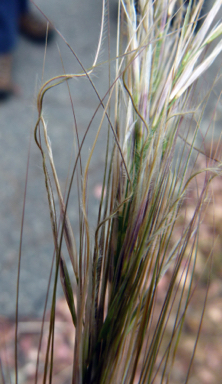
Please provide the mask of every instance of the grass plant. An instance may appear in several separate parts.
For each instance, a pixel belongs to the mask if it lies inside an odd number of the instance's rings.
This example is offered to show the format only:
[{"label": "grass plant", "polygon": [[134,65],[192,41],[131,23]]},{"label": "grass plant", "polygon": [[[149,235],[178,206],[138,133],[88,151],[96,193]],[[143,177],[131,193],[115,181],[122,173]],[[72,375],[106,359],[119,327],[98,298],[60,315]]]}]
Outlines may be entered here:
[{"label": "grass plant", "polygon": [[[43,379],[43,383],[53,382],[53,355],[56,348],[54,337],[57,283],[60,279],[72,318],[75,337],[71,383],[81,384],[134,383],[170,383],[182,331],[191,299],[196,287],[195,270],[197,259],[199,229],[206,200],[208,187],[212,179],[221,173],[221,162],[211,152],[206,155],[206,167],[197,170],[194,165],[199,153],[204,153],[204,145],[198,147],[196,138],[201,127],[201,122],[208,93],[199,101],[195,95],[196,82],[212,64],[222,49],[222,23],[213,24],[221,5],[221,0],[216,1],[197,30],[196,26],[204,0],[190,1],[185,9],[182,1],[158,0],[138,0],[136,9],[133,0],[118,0],[116,59],[108,58],[111,67],[115,59],[116,73],[105,96],[101,98],[93,83],[91,75],[97,68],[104,30],[105,19],[109,13],[109,1],[103,1],[101,32],[94,62],[90,70],[85,68],[69,45],[82,70],[80,74],[63,74],[48,81],[41,87],[37,103],[39,116],[35,129],[35,140],[42,157],[55,250],[55,271],[52,303]],[[66,194],[62,191],[57,173],[43,112],[45,94],[61,84],[76,78],[87,78],[98,97],[98,108],[93,116],[93,120],[99,108],[103,109],[102,118],[87,160],[84,166],[82,147],[92,124],[87,127],[84,137],[80,140],[76,126],[76,140],[75,159]],[[87,185],[90,164],[104,121],[108,124],[107,148],[104,152],[104,174],[96,228],[90,228],[88,213],[88,194]],[[194,181],[199,173],[205,174],[202,188],[199,192],[195,208],[175,241],[174,231],[181,217],[181,209],[190,188],[194,188]],[[69,219],[70,193],[74,188],[79,197],[79,238],[77,242]],[[205,301],[187,371],[181,382],[188,383],[205,307]],[[72,265],[72,276],[68,269],[61,249],[64,242]],[[167,274],[168,278],[165,289],[161,291],[161,283]],[[210,50],[211,43],[219,37],[219,42]],[[37,383],[39,366],[37,361],[35,384]],[[59,211],[56,206],[55,194],[59,202]],[[187,125],[187,115],[193,124]]]}]

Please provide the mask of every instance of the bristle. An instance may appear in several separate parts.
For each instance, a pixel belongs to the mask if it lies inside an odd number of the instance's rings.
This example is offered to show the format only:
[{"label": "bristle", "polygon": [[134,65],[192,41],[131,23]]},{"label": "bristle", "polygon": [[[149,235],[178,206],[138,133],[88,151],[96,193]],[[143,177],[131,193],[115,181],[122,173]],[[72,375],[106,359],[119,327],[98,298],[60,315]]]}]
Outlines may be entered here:
[{"label": "bristle", "polygon": [[[195,171],[191,165],[192,153],[199,150],[195,146],[203,114],[200,103],[191,99],[195,83],[210,66],[222,50],[221,39],[211,53],[204,57],[205,48],[222,35],[222,23],[210,29],[221,6],[221,0],[216,1],[200,28],[196,28],[203,2],[164,0],[119,0],[118,5],[116,76],[103,100],[99,95],[90,77],[97,64],[103,36],[106,0],[102,4],[102,25],[94,62],[91,68],[78,75],[63,75],[49,81],[41,88],[38,100],[39,119],[35,132],[36,141],[45,162],[45,155],[41,142],[37,138],[38,123],[42,123],[47,151],[59,200],[63,223],[60,245],[64,236],[77,283],[76,307],[71,296],[69,275],[62,258],[60,262],[61,277],[66,298],[76,329],[72,382],[80,384],[89,383],[96,384],[121,383],[153,383],[161,370],[162,377],[159,382],[170,382],[170,377],[191,295],[194,291],[195,271],[198,243],[198,233],[208,187],[212,179],[221,173],[221,164],[215,161],[211,167]],[[42,113],[44,93],[54,87],[56,82],[63,82],[75,77],[86,77],[92,86],[99,100],[99,104],[82,140],[73,171],[67,201],[64,202],[52,155],[52,151]],[[90,228],[88,213],[88,181],[90,165],[105,119],[108,123],[109,134],[104,163],[103,191],[99,208],[96,231]],[[79,254],[76,248],[74,234],[68,218],[68,202],[84,141],[99,107],[104,110],[93,142],[79,189],[82,195],[79,199],[80,225]],[[188,221],[183,224],[178,239],[174,237],[187,193],[200,173],[205,173],[205,181],[198,196],[195,208]],[[56,225],[56,215],[51,187],[47,184],[52,222]],[[198,109],[200,116],[192,132],[190,126],[185,127],[187,115],[196,116]],[[166,290],[159,295],[160,284],[168,275]],[[114,113],[111,106],[115,90]],[[109,154],[111,137],[114,146]],[[156,309],[158,299],[162,304]],[[189,142],[187,132],[192,134]],[[45,169],[46,181],[49,182]]]}]

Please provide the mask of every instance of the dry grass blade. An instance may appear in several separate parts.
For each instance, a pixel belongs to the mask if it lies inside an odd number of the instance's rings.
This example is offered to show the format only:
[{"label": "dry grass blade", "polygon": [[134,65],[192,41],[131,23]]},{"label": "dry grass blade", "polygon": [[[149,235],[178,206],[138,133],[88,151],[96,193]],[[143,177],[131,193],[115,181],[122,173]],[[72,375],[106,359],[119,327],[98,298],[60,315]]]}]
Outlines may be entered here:
[{"label": "dry grass blade", "polygon": [[[140,383],[170,382],[180,338],[195,284],[195,273],[198,245],[198,233],[208,188],[212,179],[221,173],[221,162],[212,162],[205,169],[195,170],[190,165],[201,120],[200,118],[192,132],[192,140],[188,141],[181,133],[181,127],[187,114],[197,114],[198,105],[190,108],[193,84],[209,67],[222,50],[221,40],[207,58],[202,57],[205,48],[221,35],[221,24],[210,30],[222,2],[217,0],[199,30],[195,29],[204,2],[187,2],[187,9],[173,1],[118,0],[116,77],[104,98],[100,97],[89,75],[96,67],[102,40],[106,2],[103,0],[102,24],[98,47],[92,68],[86,70],[75,55],[83,70],[81,74],[59,76],[49,81],[41,88],[38,99],[39,120],[35,132],[36,142],[42,155],[57,260],[55,282],[46,359],[44,383],[49,372],[50,383],[52,380],[56,287],[59,268],[65,295],[75,327],[75,340],[72,383],[105,384],[115,382],[123,384]],[[61,83],[75,77],[87,77],[99,100],[99,104],[86,130],[82,142],[78,142],[78,150],[68,190],[66,202],[62,194],[53,158],[51,146],[43,116],[42,107],[45,93]],[[97,226],[92,237],[87,208],[89,168],[105,118],[113,138],[113,147],[110,151],[110,136],[106,148],[102,195],[98,212]],[[79,173],[83,176],[77,192],[81,194],[79,204],[81,208],[79,250],[77,251],[72,228],[68,218],[68,202],[85,139],[100,105],[103,112],[84,171]],[[205,179],[194,210],[187,223],[181,229],[179,237],[174,242],[174,234],[188,190],[200,173],[205,174]],[[61,250],[64,237],[76,280],[76,289],[72,291],[71,281]],[[58,198],[62,220],[62,228],[59,235],[53,188],[47,169],[46,158],[48,158],[52,171],[52,178]],[[165,291],[160,294],[160,285],[167,275],[168,280]],[[43,128],[45,148],[41,142],[40,122]],[[113,116],[111,105],[115,89],[115,106]],[[196,336],[198,340],[202,319]]]}]

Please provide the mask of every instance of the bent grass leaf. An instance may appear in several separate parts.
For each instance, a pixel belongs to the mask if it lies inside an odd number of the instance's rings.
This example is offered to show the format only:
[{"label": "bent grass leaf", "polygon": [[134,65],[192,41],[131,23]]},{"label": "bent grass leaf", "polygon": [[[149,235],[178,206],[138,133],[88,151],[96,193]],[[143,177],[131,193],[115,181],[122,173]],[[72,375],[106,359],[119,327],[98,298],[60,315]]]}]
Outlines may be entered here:
[{"label": "bent grass leaf", "polygon": [[[190,164],[194,149],[194,144],[201,122],[199,118],[192,134],[192,143],[187,145],[188,139],[181,140],[181,127],[190,108],[192,86],[210,66],[222,50],[222,40],[206,58],[201,57],[205,47],[221,36],[221,23],[210,32],[211,26],[221,6],[221,1],[217,0],[195,36],[195,27],[203,1],[197,4],[190,2],[184,19],[183,7],[174,10],[175,1],[138,1],[138,12],[132,0],[120,0],[118,5],[116,76],[104,98],[100,97],[89,75],[96,69],[102,42],[107,3],[103,1],[101,29],[94,62],[91,68],[85,69],[75,53],[71,50],[82,68],[82,73],[74,75],[63,75],[49,81],[41,88],[38,100],[39,120],[42,124],[47,152],[59,200],[62,219],[62,229],[58,245],[56,214],[51,182],[44,167],[57,260],[65,296],[75,328],[75,342],[73,364],[72,382],[80,384],[135,383],[153,383],[157,377],[160,382],[169,382],[172,376],[173,367],[195,280],[195,272],[198,242],[198,230],[208,185],[213,177],[221,174],[221,164],[216,163],[199,171],[193,170]],[[82,141],[78,146],[78,151],[65,203],[63,198],[53,159],[52,150],[42,112],[44,95],[57,85],[76,77],[88,79],[99,100],[99,105],[89,123]],[[95,231],[90,227],[88,213],[88,180],[90,167],[103,127],[106,118],[109,132],[105,157],[104,176],[102,180],[102,192]],[[78,186],[80,223],[78,253],[73,232],[68,216],[68,202],[79,160],[83,155],[82,151],[83,145],[99,107],[104,109],[95,135],[85,169],[80,172],[82,179]],[[189,220],[180,230],[179,238],[173,239],[187,192],[199,173],[206,173],[204,185],[198,197],[195,209]],[[45,367],[45,383],[49,365],[52,379],[56,287],[55,283]],[[63,236],[71,260],[77,287],[74,293],[64,258],[60,255]],[[37,144],[41,152],[45,166],[45,154],[35,132]],[[167,278],[167,285],[160,296],[161,284]],[[115,89],[114,113],[111,105]],[[110,151],[111,133],[114,145]],[[199,109],[194,105],[191,115]]]},{"label": "bent grass leaf", "polygon": [[73,295],[73,291],[69,275],[64,258],[60,254],[60,261],[59,259],[60,265],[60,277],[63,289],[67,303],[69,307],[73,322],[73,323],[76,328],[77,318],[76,313],[74,300]]}]

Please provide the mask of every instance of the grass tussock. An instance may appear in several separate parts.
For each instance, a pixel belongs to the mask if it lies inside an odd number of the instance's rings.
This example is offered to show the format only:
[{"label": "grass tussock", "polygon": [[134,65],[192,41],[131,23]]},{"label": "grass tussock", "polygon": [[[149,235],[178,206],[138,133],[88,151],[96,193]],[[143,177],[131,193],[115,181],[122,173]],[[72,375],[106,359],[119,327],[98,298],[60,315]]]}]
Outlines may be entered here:
[{"label": "grass tussock", "polygon": [[[35,139],[42,156],[56,256],[56,266],[49,332],[45,361],[43,383],[53,382],[53,363],[56,291],[59,275],[73,322],[74,341],[72,383],[169,383],[188,307],[195,289],[194,279],[198,245],[198,235],[209,184],[214,177],[221,173],[221,162],[211,154],[206,155],[203,169],[194,170],[193,163],[199,152],[204,153],[203,146],[198,149],[196,139],[200,128],[203,111],[208,95],[195,103],[195,83],[210,66],[222,49],[222,40],[218,39],[222,32],[222,24],[212,25],[221,5],[221,0],[216,0],[200,27],[196,26],[204,1],[190,1],[185,8],[182,1],[138,0],[136,8],[133,0],[118,0],[116,59],[116,76],[104,99],[100,97],[91,79],[91,74],[97,68],[106,12],[110,3],[103,1],[101,32],[94,63],[87,71],[73,52],[82,68],[81,74],[64,74],[50,80],[42,86],[38,98],[39,117],[35,130]],[[82,149],[90,124],[81,142],[76,128],[76,144],[77,152],[66,196],[62,193],[53,158],[53,154],[42,110],[45,93],[61,83],[75,77],[86,77],[98,96],[99,106],[103,108],[103,114],[86,166],[82,166]],[[88,199],[87,181],[90,163],[104,119],[108,122],[109,133],[106,152],[104,156],[104,176],[96,228],[92,235],[87,209]],[[198,193],[195,207],[175,239],[175,227],[180,219],[181,209],[197,174],[204,174],[202,186]],[[69,219],[69,196],[74,187],[79,197],[79,239],[77,243]],[[72,266],[73,276],[68,272],[62,250],[62,242],[65,242]],[[190,363],[182,382],[187,383],[196,347],[195,343],[190,358]],[[205,305],[204,301],[196,339],[198,341]],[[161,282],[167,273],[170,277],[162,293]],[[195,126],[186,126],[187,116],[195,121]],[[58,197],[60,210],[56,212],[55,193]],[[219,40],[212,50],[207,49],[215,39]],[[114,99],[114,112],[109,108]],[[38,376],[37,363],[36,380]]]}]

